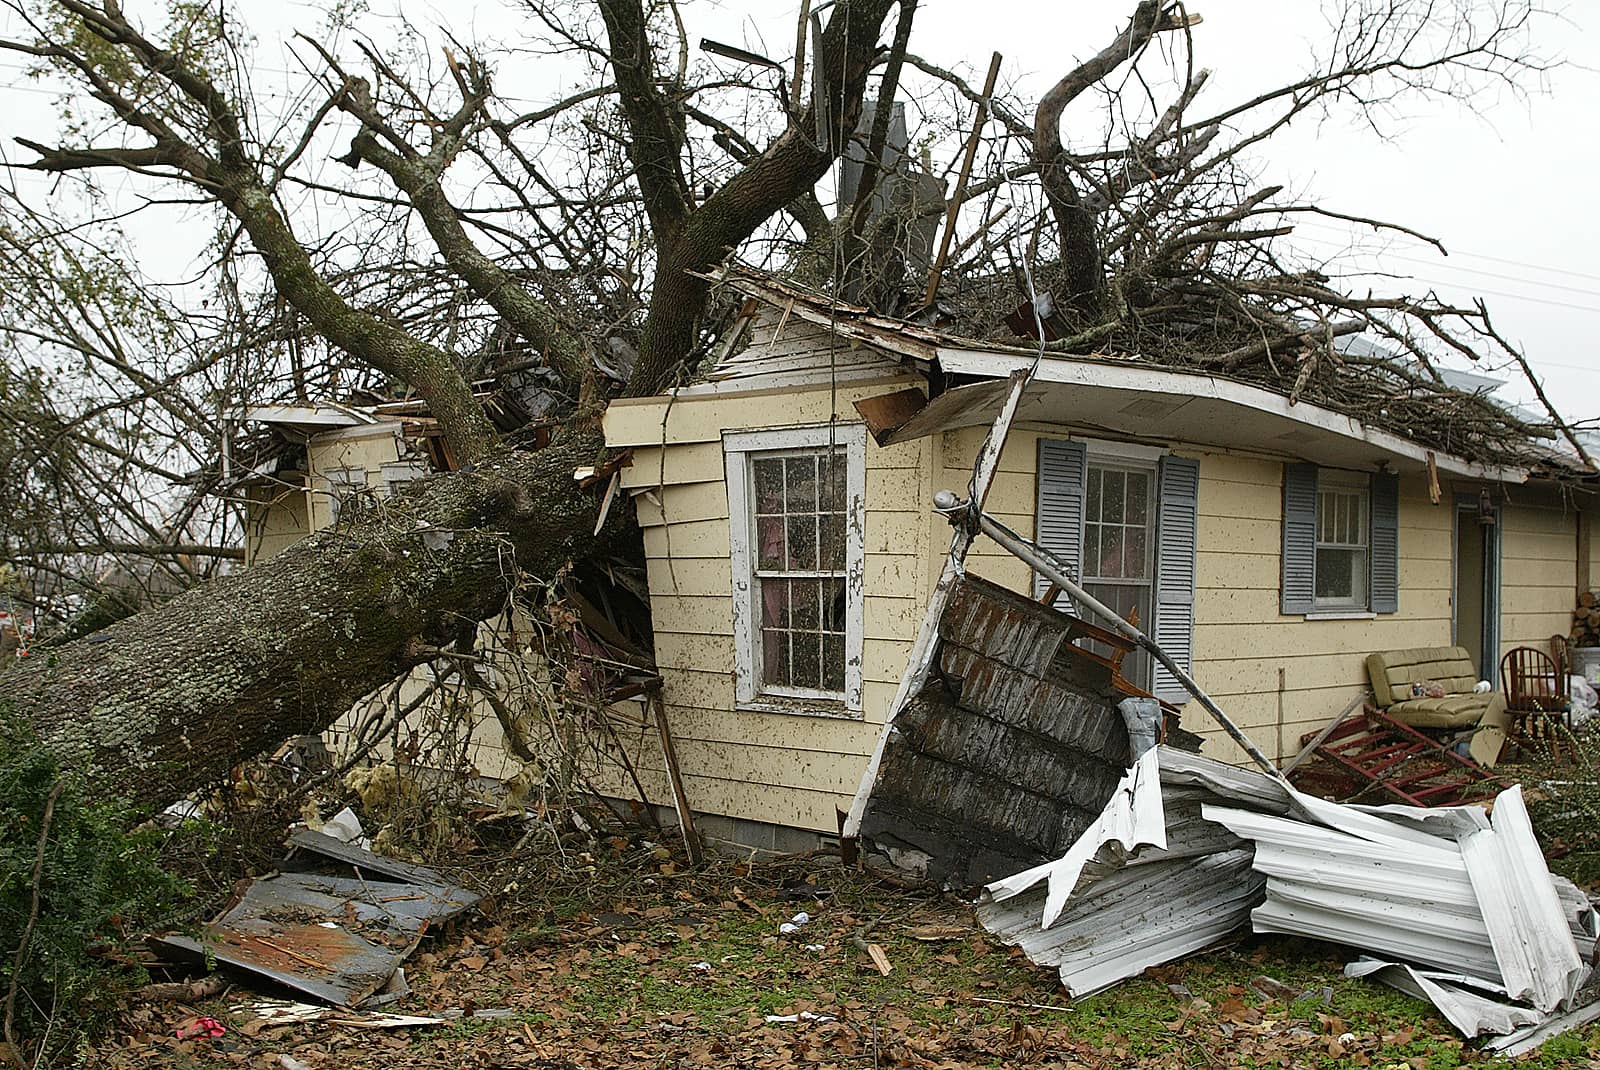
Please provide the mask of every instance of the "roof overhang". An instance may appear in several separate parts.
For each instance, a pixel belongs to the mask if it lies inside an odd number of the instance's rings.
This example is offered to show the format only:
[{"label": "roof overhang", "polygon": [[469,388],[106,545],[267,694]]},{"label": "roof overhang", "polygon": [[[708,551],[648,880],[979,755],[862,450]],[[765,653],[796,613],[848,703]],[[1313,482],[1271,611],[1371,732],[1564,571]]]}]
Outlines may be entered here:
[{"label": "roof overhang", "polygon": [[[1460,477],[1510,483],[1526,483],[1530,472],[1524,468],[1483,464],[1438,451],[1325,408],[1230,379],[1124,361],[1043,357],[1017,411],[1016,420],[1069,425],[1089,435],[1107,434],[1290,457],[1326,466],[1369,470],[1385,464],[1398,470],[1426,470],[1431,460],[1439,472]],[[992,423],[1005,394],[989,382],[950,389],[883,440],[886,444],[949,429]],[[940,346],[937,357],[945,373],[998,380],[1035,363],[1031,355]]]}]

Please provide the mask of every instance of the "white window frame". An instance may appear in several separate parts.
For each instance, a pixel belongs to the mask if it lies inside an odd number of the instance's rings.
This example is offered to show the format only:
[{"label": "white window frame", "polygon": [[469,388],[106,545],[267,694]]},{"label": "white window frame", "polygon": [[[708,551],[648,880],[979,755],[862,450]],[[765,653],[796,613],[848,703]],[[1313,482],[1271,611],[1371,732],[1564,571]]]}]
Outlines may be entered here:
[{"label": "white window frame", "polygon": [[[863,689],[866,430],[862,424],[821,425],[723,434],[729,514],[729,535],[733,609],[735,700],[738,708],[775,712],[859,718],[863,710]],[[791,687],[762,689],[759,680],[760,652],[755,578],[753,460],[758,455],[833,446],[844,448],[846,463],[845,579],[846,583],[844,692],[817,691]]]},{"label": "white window frame", "polygon": [[[1364,553],[1365,579],[1360,580],[1360,592],[1348,598],[1323,598],[1314,596],[1315,615],[1342,617],[1348,614],[1367,615],[1371,605],[1372,536],[1372,501],[1371,478],[1367,474],[1335,469],[1318,468],[1316,528],[1312,551],[1319,556],[1323,549],[1360,550]],[[1359,543],[1325,542],[1322,537],[1322,497],[1326,493],[1360,496],[1361,513],[1356,526],[1361,538]]]},{"label": "white window frame", "polygon": [[[1085,452],[1085,478],[1083,542],[1080,552],[1080,574],[1083,584],[1126,588],[1143,587],[1149,611],[1137,626],[1147,634],[1153,634],[1157,599],[1159,536],[1157,518],[1160,507],[1159,465],[1163,450],[1129,444],[1087,440]],[[1145,575],[1143,581],[1100,577],[1090,574],[1088,552],[1088,532],[1091,521],[1088,515],[1088,483],[1094,469],[1141,473],[1147,476],[1146,518]],[[1146,658],[1141,673],[1147,679],[1130,681],[1146,689],[1152,684],[1153,662]]]}]

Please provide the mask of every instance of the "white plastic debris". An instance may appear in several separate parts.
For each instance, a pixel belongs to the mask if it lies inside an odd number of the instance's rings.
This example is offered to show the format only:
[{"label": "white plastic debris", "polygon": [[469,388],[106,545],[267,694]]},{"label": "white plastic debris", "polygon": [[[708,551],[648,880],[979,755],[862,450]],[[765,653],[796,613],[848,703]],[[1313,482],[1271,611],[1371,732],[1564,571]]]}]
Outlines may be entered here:
[{"label": "white plastic debris", "polygon": [[769,1024],[791,1024],[803,1021],[821,1024],[836,1021],[835,1016],[820,1014],[809,1011],[801,1011],[796,1014],[784,1015],[766,1015],[764,1021]]},{"label": "white plastic debris", "polygon": [[784,935],[791,935],[797,932],[812,920],[807,912],[802,911],[793,916],[789,921],[782,923],[779,927],[779,932]]}]

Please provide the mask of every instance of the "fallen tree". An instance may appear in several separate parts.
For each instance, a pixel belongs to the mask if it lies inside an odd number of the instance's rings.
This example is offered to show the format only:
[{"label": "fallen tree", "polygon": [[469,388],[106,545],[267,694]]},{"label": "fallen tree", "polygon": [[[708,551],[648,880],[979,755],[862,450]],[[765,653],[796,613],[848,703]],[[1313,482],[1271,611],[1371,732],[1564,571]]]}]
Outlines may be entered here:
[{"label": "fallen tree", "polygon": [[[883,228],[907,223],[870,212],[887,121],[865,130],[869,186],[829,218],[815,188],[855,135],[875,68],[882,116],[912,68],[965,99],[981,97],[959,76],[908,52],[914,2],[837,0],[824,21],[803,11],[789,64],[721,44],[718,55],[739,57],[734,72],[689,63],[689,38],[675,6],[599,0],[595,27],[582,9],[529,5],[543,43],[590,59],[595,82],[533,112],[517,114],[496,93],[487,61],[453,41],[435,78],[361,42],[360,74],[319,34],[296,41],[311,77],[299,110],[263,121],[242,28],[187,4],[149,32],[112,1],[7,2],[30,35],[0,42],[93,98],[105,141],[26,142],[30,169],[63,176],[127,175],[198,201],[218,226],[215,291],[239,315],[206,351],[256,360],[258,374],[218,384],[223,400],[306,397],[310,380],[332,393],[352,380],[415,394],[439,423],[459,468],[399,501],[316,535],[251,571],[224,577],[80,639],[39,648],[0,678],[0,691],[72,768],[149,808],[185,794],[291,734],[313,731],[503,607],[523,573],[547,578],[624,545],[625,510],[613,510],[611,537],[593,538],[598,494],[572,480],[574,468],[604,462],[597,421],[611,395],[652,395],[689,377],[716,330],[716,307],[705,273],[731,255],[763,249],[791,272],[883,296],[859,274],[882,269]],[[1349,4],[1337,47],[1302,81],[1197,120],[1189,117],[1206,77],[1180,58],[1168,68],[1174,101],[1145,115],[1136,135],[1085,151],[1067,147],[1061,129],[1072,104],[1125,69],[1150,62],[1157,37],[1190,34],[1182,5],[1145,0],[1111,44],[1065,74],[1024,123],[1013,106],[993,100],[992,171],[950,195],[982,220],[939,273],[974,331],[1005,335],[1004,313],[1050,289],[1058,297],[1049,348],[1079,353],[1110,345],[1279,378],[1293,396],[1337,396],[1352,364],[1333,344],[1353,318],[1417,362],[1402,374],[1444,399],[1429,340],[1469,350],[1460,332],[1499,344],[1485,313],[1423,299],[1357,299],[1292,266],[1273,245],[1295,213],[1319,210],[1253,187],[1240,155],[1309,109],[1347,100],[1360,109],[1400,92],[1460,94],[1476,80],[1513,83],[1536,65],[1522,48],[1530,7],[1513,1],[1457,0],[1451,21],[1425,3]],[[137,370],[101,336],[10,310],[6,331],[46,358],[63,353],[115,371],[126,394],[176,407],[193,379],[179,366],[158,377]],[[473,378],[529,364],[543,368],[567,400],[542,450],[498,432],[473,395]],[[1488,458],[1555,430],[1502,415],[1470,447]],[[338,180],[311,165],[339,122],[347,136]],[[193,508],[156,527],[156,549],[190,543]],[[350,214],[343,225],[319,231],[305,202],[331,196]],[[55,532],[12,555],[63,564]],[[1002,226],[992,198],[1003,189],[1033,203]],[[208,445],[218,440],[205,412],[187,411],[181,423]],[[732,98],[755,117],[735,125],[716,112]],[[168,474],[214,490],[218,472]],[[880,45],[891,8],[898,10],[891,46]],[[86,569],[103,560],[92,553],[66,557]]]}]

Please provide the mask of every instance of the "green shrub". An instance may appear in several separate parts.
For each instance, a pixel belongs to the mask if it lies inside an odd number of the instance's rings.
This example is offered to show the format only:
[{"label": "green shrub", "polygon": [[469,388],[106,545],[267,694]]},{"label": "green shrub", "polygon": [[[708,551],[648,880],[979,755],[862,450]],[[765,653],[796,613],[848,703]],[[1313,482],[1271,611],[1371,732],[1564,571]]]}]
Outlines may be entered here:
[{"label": "green shrub", "polygon": [[[88,1034],[105,1024],[118,996],[143,979],[118,951],[139,932],[139,925],[169,913],[186,890],[183,882],[162,871],[159,858],[160,830],[129,831],[130,811],[117,800],[91,797],[46,751],[23,719],[0,707],[0,1001],[16,986],[14,1032],[18,1039],[39,1038],[50,1019],[52,1044]],[[38,909],[34,909],[35,877],[42,831],[46,835],[42,866],[38,866]],[[32,930],[18,953],[32,917]]]}]

